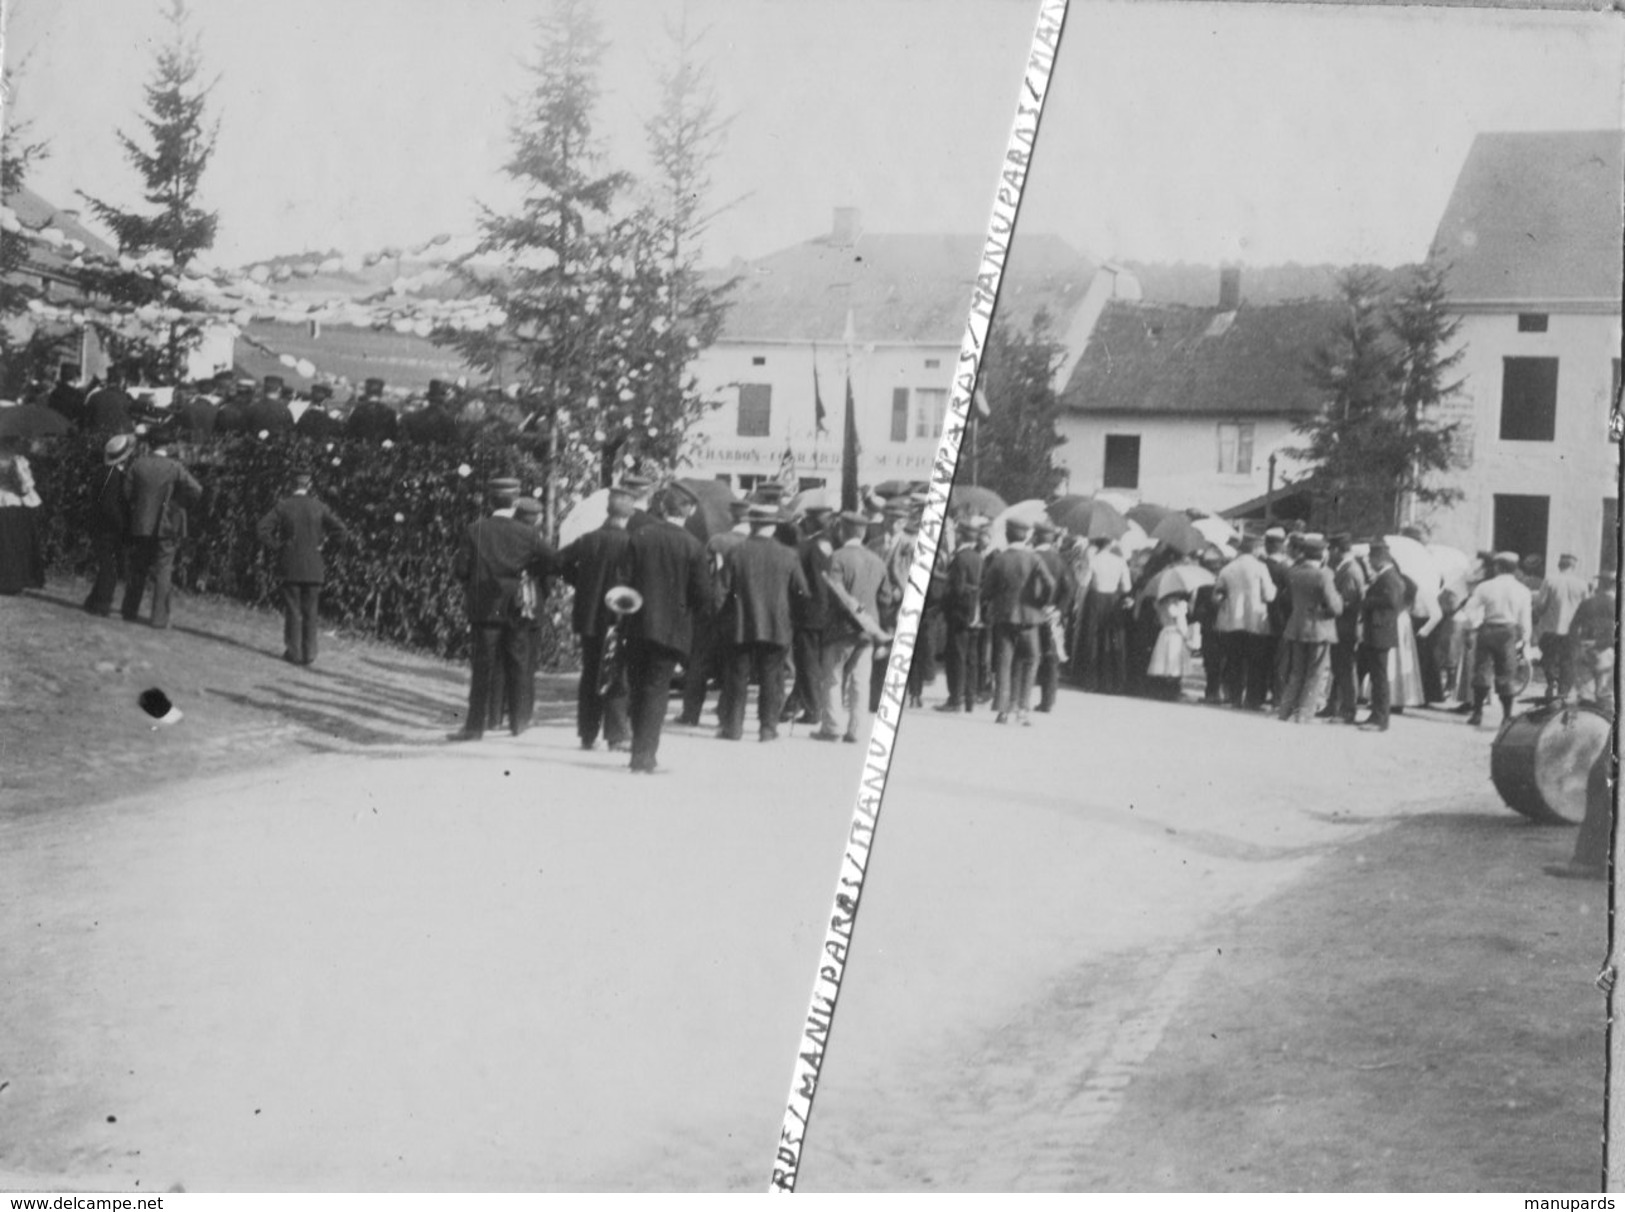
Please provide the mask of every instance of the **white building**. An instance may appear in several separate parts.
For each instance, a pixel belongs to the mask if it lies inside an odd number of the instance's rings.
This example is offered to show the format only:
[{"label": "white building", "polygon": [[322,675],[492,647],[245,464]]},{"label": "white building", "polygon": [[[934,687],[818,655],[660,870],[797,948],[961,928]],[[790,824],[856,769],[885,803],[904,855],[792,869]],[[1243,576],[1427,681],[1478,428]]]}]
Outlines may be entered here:
[{"label": "white building", "polygon": [[[938,441],[983,245],[980,236],[863,233],[856,210],[841,208],[830,233],[732,269],[738,280],[722,338],[699,358],[695,370],[702,392],[721,403],[694,430],[687,455],[692,476],[724,478],[741,490],[778,476],[788,450],[802,487],[840,482],[846,385],[850,377],[859,441],[859,483],[869,487],[888,480],[926,480]],[[1057,237],[1024,238],[1007,266],[999,304],[1000,322],[1024,324],[1042,307],[1062,332],[1085,297],[1093,266]],[[818,428],[817,402],[823,404],[823,430]]]},{"label": "white building", "polygon": [[1541,555],[1551,564],[1560,553],[1575,553],[1587,575],[1614,568],[1617,541],[1619,449],[1609,436],[1610,407],[1620,394],[1622,182],[1625,178],[1625,131],[1486,133],[1474,141],[1436,234],[1436,245],[1448,263],[1451,304],[1462,318],[1464,392],[1454,414],[1461,424],[1468,465],[1451,479],[1465,494],[1461,502],[1423,517],[1433,539],[1469,551],[1491,549]]}]

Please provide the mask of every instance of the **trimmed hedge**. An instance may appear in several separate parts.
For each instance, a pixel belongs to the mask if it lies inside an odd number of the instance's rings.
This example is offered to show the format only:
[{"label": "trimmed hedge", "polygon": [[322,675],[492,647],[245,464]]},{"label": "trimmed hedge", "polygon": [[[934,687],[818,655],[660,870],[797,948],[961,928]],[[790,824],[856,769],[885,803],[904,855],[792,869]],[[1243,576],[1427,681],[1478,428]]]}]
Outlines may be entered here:
[{"label": "trimmed hedge", "polygon": [[[328,571],[320,608],[324,619],[345,629],[453,658],[466,657],[470,640],[462,586],[452,576],[452,561],[464,531],[482,512],[485,484],[497,476],[519,476],[527,491],[542,482],[542,465],[533,452],[519,446],[478,440],[452,445],[400,444],[387,448],[371,443],[276,436],[229,435],[196,445],[176,444],[172,450],[204,488],[203,500],[188,510],[189,532],[176,560],[176,586],[260,606],[281,605],[273,553],[256,538],[256,523],[288,489],[292,470],[301,466],[314,472],[314,493],[329,505],[351,531],[347,541],[329,540],[325,548]],[[102,440],[73,436],[54,440],[29,460],[42,498],[46,555],[51,567],[88,575],[93,565],[87,527],[93,490],[102,464]],[[555,669],[574,662],[567,590],[550,596],[539,634],[542,666]]]}]

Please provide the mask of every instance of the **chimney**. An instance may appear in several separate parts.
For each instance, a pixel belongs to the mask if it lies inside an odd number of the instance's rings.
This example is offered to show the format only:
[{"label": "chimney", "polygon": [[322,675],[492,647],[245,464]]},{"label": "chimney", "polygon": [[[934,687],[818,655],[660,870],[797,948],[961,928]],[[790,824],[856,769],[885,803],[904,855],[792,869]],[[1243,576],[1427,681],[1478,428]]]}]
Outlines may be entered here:
[{"label": "chimney", "polygon": [[1221,311],[1234,311],[1238,309],[1241,297],[1241,269],[1238,265],[1220,268],[1219,305]]},{"label": "chimney", "polygon": [[836,207],[833,212],[832,241],[835,245],[842,247],[853,247],[861,234],[861,211],[855,207]]}]

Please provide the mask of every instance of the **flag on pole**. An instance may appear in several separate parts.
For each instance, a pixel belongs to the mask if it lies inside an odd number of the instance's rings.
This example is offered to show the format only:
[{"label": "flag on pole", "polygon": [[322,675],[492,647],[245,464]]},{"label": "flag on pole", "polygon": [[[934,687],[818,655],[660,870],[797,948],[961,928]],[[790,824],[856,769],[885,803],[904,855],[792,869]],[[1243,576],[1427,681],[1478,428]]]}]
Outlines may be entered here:
[{"label": "flag on pole", "polygon": [[816,346],[813,346],[813,371],[815,402],[815,434],[827,434],[826,422],[827,418],[825,406],[821,397],[818,375]]},{"label": "flag on pole", "polygon": [[800,480],[792,447],[788,442],[781,459],[776,479],[784,486],[786,497],[791,496],[799,491]]},{"label": "flag on pole", "polygon": [[855,510],[859,507],[858,476],[858,461],[860,452],[855,415],[855,401],[849,372],[846,381],[841,484],[841,507],[842,511]]}]

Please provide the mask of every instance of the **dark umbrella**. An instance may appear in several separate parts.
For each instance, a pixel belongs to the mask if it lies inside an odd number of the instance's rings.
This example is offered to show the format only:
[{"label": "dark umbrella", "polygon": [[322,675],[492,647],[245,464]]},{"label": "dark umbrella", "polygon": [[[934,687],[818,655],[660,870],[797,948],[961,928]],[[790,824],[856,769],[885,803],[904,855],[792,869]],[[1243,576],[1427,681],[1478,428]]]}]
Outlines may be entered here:
[{"label": "dark umbrella", "polygon": [[10,437],[28,439],[61,435],[68,433],[71,425],[63,415],[50,408],[26,404],[0,410],[0,437]]},{"label": "dark umbrella", "polygon": [[1211,542],[1187,515],[1180,513],[1171,513],[1148,532],[1153,541],[1161,542],[1183,554],[1189,554],[1200,551]]},{"label": "dark umbrella", "polygon": [[884,499],[888,499],[913,493],[920,486],[913,482],[898,480],[889,480],[881,483],[872,489],[874,495]]},{"label": "dark umbrella", "polygon": [[1127,532],[1127,521],[1117,509],[1104,500],[1075,495],[1064,496],[1047,507],[1051,521],[1075,535],[1088,539],[1100,538],[1113,539],[1119,538]]},{"label": "dark umbrella", "polygon": [[1171,516],[1182,516],[1178,510],[1168,507],[1144,502],[1140,502],[1126,511],[1127,519],[1136,523],[1149,535],[1153,534],[1158,525]]},{"label": "dark umbrella", "polygon": [[696,496],[698,505],[686,524],[687,529],[703,540],[713,535],[730,530],[734,524],[730,504],[735,498],[731,488],[721,481],[713,479],[686,478],[675,481]]},{"label": "dark umbrella", "polygon": [[952,516],[974,513],[984,517],[995,518],[1009,506],[999,495],[984,487],[969,485],[959,485],[951,489],[948,501],[948,513]]}]

